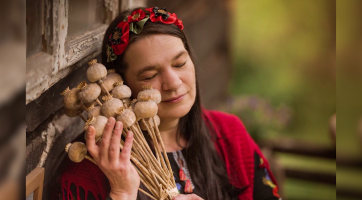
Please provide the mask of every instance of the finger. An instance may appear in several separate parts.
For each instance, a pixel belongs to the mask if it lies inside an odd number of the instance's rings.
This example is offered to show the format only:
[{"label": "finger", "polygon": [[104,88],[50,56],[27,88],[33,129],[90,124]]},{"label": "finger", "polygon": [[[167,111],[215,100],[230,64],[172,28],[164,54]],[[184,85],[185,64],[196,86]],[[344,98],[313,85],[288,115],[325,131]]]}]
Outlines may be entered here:
[{"label": "finger", "polygon": [[195,194],[190,194],[184,195],[185,194],[180,194],[178,195],[171,200],[203,200],[203,199]]},{"label": "finger", "polygon": [[99,147],[96,145],[95,140],[95,128],[92,126],[90,126],[86,134],[86,144],[88,151],[92,157],[96,160],[98,159],[99,155]]},{"label": "finger", "polygon": [[111,164],[118,164],[119,160],[120,148],[120,144],[122,129],[123,127],[121,122],[119,121],[117,121],[115,127],[113,135],[111,139],[109,150],[109,160]]},{"label": "finger", "polygon": [[184,200],[185,199],[185,195],[180,194],[178,195],[171,200]]},{"label": "finger", "polygon": [[133,133],[132,131],[128,131],[127,134],[122,151],[120,155],[120,160],[123,162],[129,161],[130,160],[131,152],[133,141]]},{"label": "finger", "polygon": [[112,117],[111,116],[108,120],[103,132],[103,133],[100,145],[100,153],[102,157],[102,158],[106,158],[108,161],[108,156],[110,140],[112,135],[113,127],[114,129],[115,119]]}]

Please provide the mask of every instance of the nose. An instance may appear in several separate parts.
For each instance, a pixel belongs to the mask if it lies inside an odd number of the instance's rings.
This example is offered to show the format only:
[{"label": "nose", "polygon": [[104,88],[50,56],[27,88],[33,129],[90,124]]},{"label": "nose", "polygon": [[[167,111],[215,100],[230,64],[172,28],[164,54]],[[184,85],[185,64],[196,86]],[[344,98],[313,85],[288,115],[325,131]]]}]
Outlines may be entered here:
[{"label": "nose", "polygon": [[166,91],[171,90],[177,90],[182,84],[182,80],[181,80],[179,75],[174,69],[170,68],[171,69],[168,69],[162,73],[162,89]]}]

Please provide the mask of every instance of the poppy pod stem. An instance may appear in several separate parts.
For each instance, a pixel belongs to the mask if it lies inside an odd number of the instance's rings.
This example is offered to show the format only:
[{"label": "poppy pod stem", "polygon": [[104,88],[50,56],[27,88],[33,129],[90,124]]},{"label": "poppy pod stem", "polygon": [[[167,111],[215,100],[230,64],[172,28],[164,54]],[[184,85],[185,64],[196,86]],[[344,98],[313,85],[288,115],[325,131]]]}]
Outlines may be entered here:
[{"label": "poppy pod stem", "polygon": [[160,156],[158,152],[159,152],[159,148],[157,144],[157,140],[156,142],[153,134],[146,122],[145,123],[144,119],[141,119],[141,121],[144,125],[146,127],[147,131],[151,137],[152,141],[156,151],[156,157],[158,162],[160,162]]},{"label": "poppy pod stem", "polygon": [[[156,158],[152,155],[146,154],[150,156],[149,157],[151,162],[155,167],[157,171],[162,177],[164,180],[168,180],[169,178],[168,176],[163,169],[161,165]],[[145,148],[145,151],[152,152],[144,137],[143,133],[140,130],[138,123],[135,123],[138,125],[135,125],[131,128],[133,128],[133,132],[138,135],[143,144],[142,146]]]},{"label": "poppy pod stem", "polygon": [[91,161],[92,162],[97,165],[97,164],[93,158],[87,155],[85,155],[85,159],[87,159]]},{"label": "poppy pod stem", "polygon": [[105,91],[106,91],[107,95],[111,95],[110,94],[108,90],[105,86],[102,79],[101,78],[98,82],[101,88]]},{"label": "poppy pod stem", "polygon": [[[139,139],[135,134],[134,137],[135,135],[135,140],[133,141],[134,143],[135,148],[132,149],[136,152],[134,153],[136,153],[142,157],[140,158],[144,158],[142,159],[146,160],[147,153],[145,153],[145,151],[143,149],[141,144],[139,144]],[[126,131],[128,131],[127,129],[125,130],[123,130],[123,134],[126,138],[127,134]]]},{"label": "poppy pod stem", "polygon": [[87,108],[85,110],[88,112],[92,110],[93,108],[94,110],[94,105],[93,104],[91,105]]},{"label": "poppy pod stem", "polygon": [[[162,180],[166,180],[168,185],[170,184],[169,181],[169,177],[166,170],[165,172],[160,164],[152,154],[146,153],[144,152],[152,152],[149,147],[142,133],[137,129],[139,129],[136,125],[132,125],[134,126],[131,126],[131,130],[134,132],[135,136],[135,140],[141,142],[140,146],[138,149],[138,145],[135,145],[136,149],[140,150],[139,154],[140,153],[142,153],[142,157],[147,157],[144,159],[148,159],[150,161],[149,164],[153,166],[154,170],[156,170],[157,174],[162,177]],[[125,132],[124,130],[124,134],[125,136]],[[143,148],[144,149],[139,149],[141,148]]]},{"label": "poppy pod stem", "polygon": [[126,100],[123,99],[122,102],[124,106],[125,109],[129,109],[128,108]]},{"label": "poppy pod stem", "polygon": [[[150,173],[149,170],[146,169],[145,166],[142,165],[139,160],[135,159],[136,158],[132,156],[132,153],[131,155],[131,159],[134,164],[135,166],[136,164],[136,169],[137,169],[141,172],[142,172],[143,175],[149,179],[147,180],[153,184],[150,185],[154,185],[159,183],[158,182],[155,175],[154,174],[156,173]],[[121,143],[120,148],[123,149],[123,145]],[[149,168],[150,166],[152,170],[152,168],[150,165]]]},{"label": "poppy pod stem", "polygon": [[78,113],[78,115],[85,123],[87,121],[83,115],[82,113]]},{"label": "poppy pod stem", "polygon": [[[156,124],[155,117],[152,117],[152,118],[154,125],[154,129],[156,130],[156,134],[158,139],[160,142],[164,155],[164,156],[166,160],[167,165],[170,173],[172,173],[172,169],[169,162],[166,152],[161,136],[157,125]],[[172,179],[173,184],[176,185],[175,181],[176,180]]]},{"label": "poppy pod stem", "polygon": [[103,105],[99,100],[97,97],[96,100],[95,100],[99,106],[102,106]]},{"label": "poppy pod stem", "polygon": [[86,110],[88,113],[88,109],[87,108],[81,100],[80,102],[80,106],[81,104],[82,109]]},{"label": "poppy pod stem", "polygon": [[[146,121],[143,120],[145,119],[142,119],[146,127],[150,134],[153,140],[155,147],[156,145],[157,153],[159,154],[158,157],[160,158],[160,162],[162,166],[163,170],[166,174],[167,179],[169,182],[171,177],[173,180],[173,174],[171,169],[170,171],[166,164],[167,163],[169,162],[168,159],[167,155],[165,150],[163,148],[164,157],[162,160],[162,153],[159,148],[160,148],[160,143],[161,142],[157,141],[161,139],[157,138],[154,130],[155,129],[149,128],[153,126],[151,126],[151,122],[149,121],[150,119]],[[166,161],[164,160],[167,159]],[[173,183],[172,181],[171,184]],[[162,140],[161,141],[162,143]]]}]

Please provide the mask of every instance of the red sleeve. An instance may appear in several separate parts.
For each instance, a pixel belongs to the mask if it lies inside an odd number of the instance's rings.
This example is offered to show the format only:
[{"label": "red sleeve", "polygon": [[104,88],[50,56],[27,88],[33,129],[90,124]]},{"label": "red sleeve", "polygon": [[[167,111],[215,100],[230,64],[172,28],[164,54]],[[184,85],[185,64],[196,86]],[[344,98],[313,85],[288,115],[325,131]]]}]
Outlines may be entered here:
[{"label": "red sleeve", "polygon": [[255,164],[254,151],[265,161],[261,167],[265,167],[274,183],[276,183],[275,179],[270,170],[269,164],[261,152],[258,146],[248,133],[243,123],[237,116],[217,111],[211,111],[203,110],[205,120],[208,125],[213,131],[216,137],[215,142],[215,146],[225,163],[227,171],[233,185],[240,188],[248,187],[246,191],[238,199],[253,199],[253,190],[254,178]]}]

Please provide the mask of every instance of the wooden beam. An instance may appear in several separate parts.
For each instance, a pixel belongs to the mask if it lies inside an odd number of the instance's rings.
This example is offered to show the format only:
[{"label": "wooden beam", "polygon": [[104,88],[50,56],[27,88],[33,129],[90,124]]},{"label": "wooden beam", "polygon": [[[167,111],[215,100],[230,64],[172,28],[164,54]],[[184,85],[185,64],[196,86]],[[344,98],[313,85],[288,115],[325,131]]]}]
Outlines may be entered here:
[{"label": "wooden beam", "polygon": [[341,188],[338,187],[336,192],[337,196],[337,199],[339,199],[343,197],[344,198],[349,198],[358,200],[362,199],[362,191],[354,190],[351,189]]},{"label": "wooden beam", "polygon": [[306,156],[310,156],[322,158],[336,159],[336,150],[334,147],[330,146],[321,146],[323,145],[308,142],[300,141],[293,139],[275,139],[277,140],[264,141],[260,142],[260,146],[263,147],[267,147],[274,151],[278,152],[289,153]]},{"label": "wooden beam", "polygon": [[339,158],[339,155],[337,158],[337,166],[340,167],[354,168],[359,170],[362,169],[362,159],[360,158]]},{"label": "wooden beam", "polygon": [[293,169],[287,168],[286,167],[285,172],[286,177],[291,178],[298,179],[302,180],[315,182],[333,185],[337,184],[336,183],[336,174],[324,173],[312,171],[303,170],[299,169]]},{"label": "wooden beam", "polygon": [[58,110],[63,107],[62,99],[64,98],[60,94],[65,88],[69,86],[71,88],[76,87],[78,83],[86,79],[86,71],[87,67],[84,66],[77,69],[60,81],[50,88],[45,92],[37,99],[29,103],[26,107],[26,118],[27,132],[33,131],[43,122],[51,115],[55,113]]},{"label": "wooden beam", "polygon": [[33,199],[36,200],[42,200],[43,189],[44,175],[44,168],[40,167],[37,167],[30,173],[26,176],[26,196],[28,196],[32,193],[34,192]]},{"label": "wooden beam", "polygon": [[100,52],[97,52],[93,54],[73,65],[74,69],[69,75],[67,75],[61,80],[44,92],[42,94],[40,97],[26,105],[26,123],[27,129],[26,127],[27,132],[32,132],[51,115],[63,107],[62,98],[64,97],[59,94],[68,86],[71,88],[77,86],[79,82],[83,81],[87,81],[86,75],[86,71],[88,67],[87,61],[92,60],[90,59],[96,58],[100,63],[101,59]]}]

